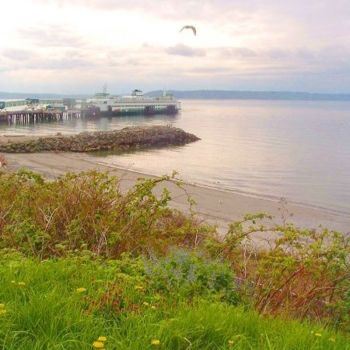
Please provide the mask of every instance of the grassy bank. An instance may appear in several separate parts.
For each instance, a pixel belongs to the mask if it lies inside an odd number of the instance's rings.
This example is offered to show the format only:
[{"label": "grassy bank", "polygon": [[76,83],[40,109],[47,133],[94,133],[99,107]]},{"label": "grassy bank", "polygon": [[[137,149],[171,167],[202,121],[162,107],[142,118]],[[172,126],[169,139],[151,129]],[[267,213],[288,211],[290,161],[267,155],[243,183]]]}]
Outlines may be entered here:
[{"label": "grassy bank", "polygon": [[[95,172],[68,175],[53,181],[47,181],[37,174],[25,171],[12,174],[0,173],[0,326],[0,343],[3,349],[90,349],[94,346],[109,349],[349,349],[350,282],[349,267],[350,245],[349,237],[325,229],[307,230],[297,228],[290,224],[274,226],[266,214],[248,215],[240,221],[231,224],[224,239],[218,236],[216,228],[198,221],[193,201],[188,197],[191,215],[186,215],[169,207],[171,195],[165,186],[169,181],[182,188],[182,183],[168,176],[157,179],[141,180],[125,194],[119,190],[119,180],[106,174]],[[266,249],[261,246],[258,251],[253,242],[255,233],[273,232],[275,238]]]},{"label": "grassy bank", "polygon": [[[106,260],[102,261],[92,259],[88,256],[41,261],[26,258],[13,254],[2,254],[0,269],[1,282],[0,299],[6,313],[0,316],[0,344],[3,349],[91,349],[94,342],[102,336],[107,338],[106,349],[226,349],[350,349],[347,338],[316,323],[289,321],[281,319],[262,317],[252,310],[240,304],[230,281],[227,266],[216,263],[209,264],[198,259],[192,259],[192,265],[199,270],[196,281],[189,281],[190,276],[185,271],[186,259],[191,259],[188,255],[181,254],[172,258],[152,261],[139,259]],[[165,278],[170,265],[177,265],[178,271],[184,272],[176,282]],[[201,280],[206,274],[219,284],[210,288]],[[159,273],[150,273],[153,268]]]}]

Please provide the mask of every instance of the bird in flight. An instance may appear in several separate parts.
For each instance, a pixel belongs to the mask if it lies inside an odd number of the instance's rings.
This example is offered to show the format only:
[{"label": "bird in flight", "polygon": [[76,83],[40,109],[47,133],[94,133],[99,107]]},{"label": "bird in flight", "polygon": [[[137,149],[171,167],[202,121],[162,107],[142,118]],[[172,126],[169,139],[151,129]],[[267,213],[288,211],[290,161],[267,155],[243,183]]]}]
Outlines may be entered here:
[{"label": "bird in flight", "polygon": [[194,35],[196,36],[197,35],[197,31],[195,27],[191,25],[185,25],[185,27],[184,25],[180,31],[181,32],[186,29],[188,29],[192,30]]}]

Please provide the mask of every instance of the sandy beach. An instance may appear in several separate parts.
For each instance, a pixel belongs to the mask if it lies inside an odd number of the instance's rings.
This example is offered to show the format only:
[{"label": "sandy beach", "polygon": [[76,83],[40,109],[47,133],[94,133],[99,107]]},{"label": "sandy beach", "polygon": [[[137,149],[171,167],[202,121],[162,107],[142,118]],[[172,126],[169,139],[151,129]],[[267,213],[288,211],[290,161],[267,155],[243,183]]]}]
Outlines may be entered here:
[{"label": "sandy beach", "polygon": [[[252,197],[248,195],[190,184],[186,184],[185,189],[197,203],[196,207],[200,217],[211,223],[217,224],[220,232],[224,233],[229,222],[242,218],[244,214],[249,213],[264,212],[274,216],[274,222],[281,222],[281,203],[277,200]],[[15,170],[24,167],[40,173],[49,178],[56,177],[68,172],[76,172],[96,169],[109,172],[121,178],[121,189],[125,190],[131,187],[139,177],[144,177],[148,178],[153,176],[124,169],[99,164],[98,159],[88,154],[66,153],[34,153],[32,154],[5,154],[9,170]],[[300,227],[316,228],[320,226],[346,233],[350,232],[350,215],[324,209],[305,206],[288,202],[284,207],[291,215],[288,220]],[[187,198],[184,192],[177,188],[171,183],[166,184],[172,194],[172,206],[177,209],[188,210]]]}]

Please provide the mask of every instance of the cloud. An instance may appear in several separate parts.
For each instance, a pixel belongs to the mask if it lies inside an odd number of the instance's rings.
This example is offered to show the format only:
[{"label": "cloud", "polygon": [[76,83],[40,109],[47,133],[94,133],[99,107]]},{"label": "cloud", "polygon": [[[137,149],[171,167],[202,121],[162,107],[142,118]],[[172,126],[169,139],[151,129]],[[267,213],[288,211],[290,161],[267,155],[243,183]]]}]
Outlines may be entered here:
[{"label": "cloud", "polygon": [[[53,0],[50,4],[54,3],[61,8],[74,6],[78,6],[84,8],[91,8],[97,11],[118,11],[125,10],[135,12],[140,12],[164,17],[170,19],[186,19],[190,18],[200,20],[215,15],[212,19],[213,20],[224,15],[226,16],[228,11],[233,12],[239,12],[239,8],[246,8],[253,9],[255,4],[261,0],[247,0],[243,2],[240,0],[204,0],[200,1],[196,0],[158,1],[132,0]],[[42,5],[47,5],[47,0],[33,0]]]},{"label": "cloud", "polygon": [[[173,0],[148,2],[143,0],[11,0],[6,5],[7,15],[2,17],[0,24],[0,88],[4,90],[10,84],[16,84],[20,87],[25,82],[38,86],[56,86],[59,79],[63,88],[69,89],[74,79],[74,85],[83,89],[105,82],[117,86],[139,82],[156,89],[165,81],[176,84],[184,88],[191,86],[206,88],[205,84],[215,81],[218,88],[228,88],[240,83],[251,84],[251,89],[257,87],[256,77],[260,77],[259,86],[271,87],[270,80],[282,89],[292,85],[304,87],[303,79],[307,77],[310,85],[315,81],[315,90],[338,85],[350,91],[350,77],[348,59],[350,52],[349,22],[350,2],[342,0],[277,1],[273,0]],[[198,36],[186,35],[178,30],[185,24],[194,24],[198,29]]]},{"label": "cloud", "polygon": [[30,66],[30,68],[35,69],[61,70],[67,70],[78,69],[83,70],[87,68],[91,68],[95,66],[95,63],[88,60],[74,58],[68,57],[63,57],[65,58],[57,59],[41,60],[41,62],[36,62]]},{"label": "cloud", "polygon": [[177,45],[169,47],[165,50],[166,53],[170,55],[174,55],[190,57],[194,57],[199,56],[201,57],[206,56],[206,52],[204,49],[198,48],[193,48],[189,46],[182,44],[177,44]]},{"label": "cloud", "polygon": [[21,71],[46,70],[55,71],[78,70],[89,68],[96,66],[95,58],[87,56],[86,59],[80,55],[76,56],[72,55],[70,51],[60,53],[48,54],[44,51],[36,51],[24,50],[8,49],[1,52],[0,50],[0,58],[3,58],[2,67],[2,71]]},{"label": "cloud", "polygon": [[40,26],[23,28],[19,29],[19,33],[22,38],[30,41],[34,44],[39,46],[52,47],[71,47],[75,48],[84,46],[86,43],[84,39],[66,28],[60,25],[51,25],[49,26]]},{"label": "cloud", "polygon": [[10,49],[6,49],[1,52],[0,53],[3,57],[16,61],[24,61],[28,60],[28,57],[35,56],[35,52],[34,51],[21,49],[9,48]]},{"label": "cloud", "polygon": [[259,55],[258,52],[253,49],[245,47],[226,47],[219,49],[220,53],[221,56],[225,58],[235,56],[233,57],[246,58],[253,58],[258,56]]}]

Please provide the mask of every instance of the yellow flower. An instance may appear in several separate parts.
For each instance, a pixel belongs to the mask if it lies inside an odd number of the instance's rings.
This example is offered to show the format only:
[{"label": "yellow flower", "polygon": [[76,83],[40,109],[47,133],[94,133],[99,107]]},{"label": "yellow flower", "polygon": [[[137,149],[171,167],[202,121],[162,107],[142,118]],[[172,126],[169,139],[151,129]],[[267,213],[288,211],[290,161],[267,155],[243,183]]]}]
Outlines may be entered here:
[{"label": "yellow flower", "polygon": [[155,346],[159,346],[160,344],[160,340],[158,339],[152,339],[151,344]]},{"label": "yellow flower", "polygon": [[97,341],[102,342],[106,342],[107,341],[107,337],[103,336],[99,336],[101,337],[98,337]]},{"label": "yellow flower", "polygon": [[94,341],[92,345],[94,348],[99,349],[104,349],[104,343],[99,341]]},{"label": "yellow flower", "polygon": [[147,302],[143,302],[144,307],[145,306],[149,306],[149,303]]},{"label": "yellow flower", "polygon": [[0,304],[0,310],[5,308],[5,304],[1,303]]},{"label": "yellow flower", "polygon": [[329,338],[329,341],[334,342],[336,341],[335,338]]},{"label": "yellow flower", "polygon": [[153,310],[157,309],[156,308],[156,306],[152,305],[151,308]]},{"label": "yellow flower", "polygon": [[0,316],[4,315],[8,312],[4,309],[0,310]]},{"label": "yellow flower", "polygon": [[323,335],[320,333],[315,333],[315,336],[320,337]]},{"label": "yellow flower", "polygon": [[80,287],[81,288],[77,288],[76,291],[76,292],[81,293],[86,292],[86,288]]},{"label": "yellow flower", "polygon": [[229,346],[230,346],[234,345],[234,341],[232,340],[228,340],[228,342]]},{"label": "yellow flower", "polygon": [[144,288],[142,286],[136,285],[135,288],[135,290],[143,290]]},{"label": "yellow flower", "polygon": [[20,286],[24,286],[27,284],[24,282],[18,282],[18,285]]}]

